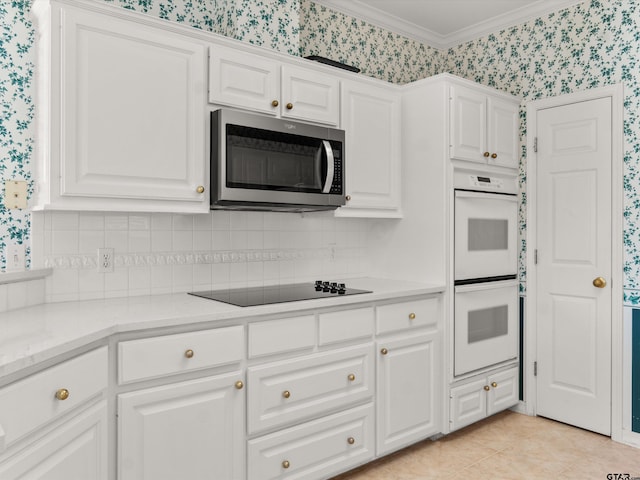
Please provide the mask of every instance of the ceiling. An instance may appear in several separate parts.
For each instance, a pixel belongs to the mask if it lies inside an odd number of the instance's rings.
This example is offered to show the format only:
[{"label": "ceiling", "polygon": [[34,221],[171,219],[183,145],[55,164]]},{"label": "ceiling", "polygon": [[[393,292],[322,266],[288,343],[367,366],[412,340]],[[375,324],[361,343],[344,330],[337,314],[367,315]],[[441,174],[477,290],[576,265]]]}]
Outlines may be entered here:
[{"label": "ceiling", "polygon": [[497,31],[581,2],[585,0],[313,0],[317,3],[427,44],[436,48],[445,49]]}]

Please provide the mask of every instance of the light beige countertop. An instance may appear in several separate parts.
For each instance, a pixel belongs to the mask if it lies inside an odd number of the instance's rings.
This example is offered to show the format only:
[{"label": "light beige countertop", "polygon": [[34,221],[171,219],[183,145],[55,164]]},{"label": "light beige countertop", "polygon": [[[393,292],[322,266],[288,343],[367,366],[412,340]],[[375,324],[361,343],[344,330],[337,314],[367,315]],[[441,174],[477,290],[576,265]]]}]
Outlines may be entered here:
[{"label": "light beige countertop", "polygon": [[446,286],[382,279],[362,278],[345,280],[349,288],[371,290],[372,293],[347,296],[333,296],[317,299],[250,307],[239,307],[182,293],[165,295],[115,298],[111,299],[43,304],[0,314],[0,379],[23,369],[98,341],[105,340],[110,336],[119,333],[198,324],[203,324],[203,328],[215,327],[216,322],[224,323],[277,315],[288,315],[299,311],[362,304],[444,292]]}]

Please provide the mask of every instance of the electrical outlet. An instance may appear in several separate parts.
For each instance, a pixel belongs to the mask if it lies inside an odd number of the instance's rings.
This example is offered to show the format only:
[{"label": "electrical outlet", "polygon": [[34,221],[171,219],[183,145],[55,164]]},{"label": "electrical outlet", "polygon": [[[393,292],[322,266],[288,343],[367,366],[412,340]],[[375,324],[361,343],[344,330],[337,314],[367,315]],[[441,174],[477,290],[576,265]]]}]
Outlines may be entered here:
[{"label": "electrical outlet", "polygon": [[27,208],[27,182],[22,180],[6,180],[4,186],[4,204],[7,209],[23,209]]},{"label": "electrical outlet", "polygon": [[114,248],[98,248],[98,272],[103,273],[108,273],[114,271]]},{"label": "electrical outlet", "polygon": [[6,263],[5,272],[12,272],[21,271],[25,270],[25,249],[23,244],[10,244],[5,246],[5,257]]}]

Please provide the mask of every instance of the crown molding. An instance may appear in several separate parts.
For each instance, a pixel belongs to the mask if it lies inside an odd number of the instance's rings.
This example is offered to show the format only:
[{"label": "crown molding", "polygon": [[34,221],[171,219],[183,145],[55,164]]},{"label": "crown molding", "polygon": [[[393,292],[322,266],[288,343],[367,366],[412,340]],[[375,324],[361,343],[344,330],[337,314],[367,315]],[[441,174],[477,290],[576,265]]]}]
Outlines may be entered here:
[{"label": "crown molding", "polygon": [[583,2],[586,0],[538,0],[529,5],[511,11],[445,35],[433,31],[402,19],[389,13],[369,5],[360,0],[312,0],[316,3],[331,9],[367,22],[420,42],[437,49],[445,50],[492,33],[502,30]]}]

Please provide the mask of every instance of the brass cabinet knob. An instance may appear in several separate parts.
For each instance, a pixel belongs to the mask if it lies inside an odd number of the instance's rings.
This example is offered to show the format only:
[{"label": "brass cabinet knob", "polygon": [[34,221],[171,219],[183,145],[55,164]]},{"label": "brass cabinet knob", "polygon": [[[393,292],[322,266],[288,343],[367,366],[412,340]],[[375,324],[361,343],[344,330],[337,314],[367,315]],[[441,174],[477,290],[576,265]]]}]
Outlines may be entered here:
[{"label": "brass cabinet knob", "polygon": [[409,319],[412,320],[414,320],[416,318],[416,314],[414,313],[410,313],[409,315]]},{"label": "brass cabinet knob", "polygon": [[345,200],[347,201],[351,201],[351,197],[352,198],[350,195],[346,195]]},{"label": "brass cabinet knob", "polygon": [[57,391],[55,395],[55,398],[62,401],[68,399],[70,395],[70,393],[68,389],[62,388]]},{"label": "brass cabinet knob", "polygon": [[235,384],[235,388],[238,389],[242,389],[244,387],[244,383],[241,381],[237,381]]},{"label": "brass cabinet knob", "polygon": [[204,193],[205,189],[204,186],[198,186],[196,189],[197,193],[201,194]]},{"label": "brass cabinet knob", "polygon": [[290,391],[286,390],[282,393],[282,395],[283,397],[289,399],[291,395]]},{"label": "brass cabinet knob", "polygon": [[497,155],[498,154],[495,153],[491,154],[491,158],[494,159],[498,158],[497,157]]},{"label": "brass cabinet knob", "polygon": [[495,388],[498,386],[497,382],[492,382],[491,385],[494,389]]},{"label": "brass cabinet knob", "polygon": [[483,387],[485,391],[489,391],[490,389],[491,388],[487,385],[486,385]]},{"label": "brass cabinet knob", "polygon": [[189,350],[186,350],[184,355],[185,355],[186,358],[192,358],[194,355],[194,351],[191,349],[187,349]]},{"label": "brass cabinet knob", "polygon": [[388,349],[386,348],[382,348],[380,352],[383,355],[387,355],[388,353]]},{"label": "brass cabinet knob", "polygon": [[288,103],[287,102],[286,107],[288,110],[292,110],[293,109],[293,105],[292,103]]},{"label": "brass cabinet knob", "polygon": [[271,103],[272,106],[274,107],[278,107],[279,105],[279,101],[277,100],[273,100]]},{"label": "brass cabinet knob", "polygon": [[483,156],[487,158],[490,156],[490,152],[484,152]]},{"label": "brass cabinet knob", "polygon": [[290,466],[290,462],[288,460],[284,460],[282,463],[282,466],[284,469],[288,469]]},{"label": "brass cabinet knob", "polygon": [[353,445],[355,443],[355,439],[354,437],[350,437],[347,439],[347,443],[350,445]]},{"label": "brass cabinet knob", "polygon": [[348,376],[348,380],[353,382],[354,380],[355,382],[355,378],[356,378],[354,374],[349,374]]},{"label": "brass cabinet knob", "polygon": [[607,284],[606,280],[602,277],[598,277],[594,279],[592,283],[595,287],[600,288],[604,288]]}]

